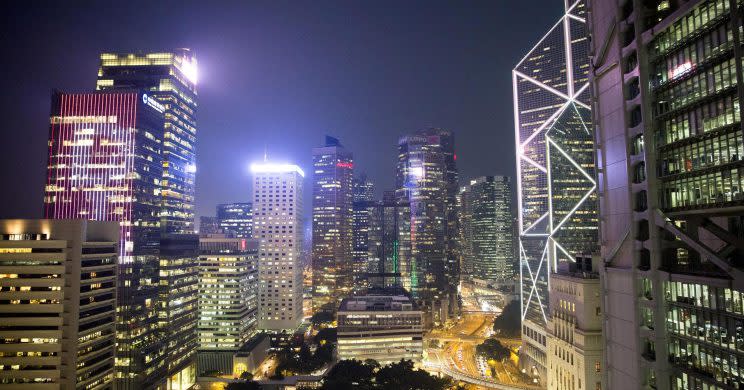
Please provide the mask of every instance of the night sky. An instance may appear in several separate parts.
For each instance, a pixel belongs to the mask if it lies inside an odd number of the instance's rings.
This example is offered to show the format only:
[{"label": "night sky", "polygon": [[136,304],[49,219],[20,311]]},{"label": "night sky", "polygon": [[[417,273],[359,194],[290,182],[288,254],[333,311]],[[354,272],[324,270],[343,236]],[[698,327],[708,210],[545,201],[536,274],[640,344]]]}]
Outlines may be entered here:
[{"label": "night sky", "polygon": [[435,2],[427,1],[294,1],[254,2],[112,1],[26,1],[4,5],[0,18],[0,68],[2,75],[0,138],[0,217],[41,218],[51,94],[53,89],[77,92],[95,89],[99,52],[148,52],[186,46],[194,50],[199,60],[197,159],[197,215],[213,215],[216,203],[249,200],[250,188],[249,162],[261,160],[266,147],[271,161],[295,161],[311,174],[311,148],[322,143],[324,134],[336,135],[354,154],[356,171],[366,171],[378,190],[393,188],[398,136],[427,126],[454,130],[461,182],[478,175],[515,175],[511,69],[562,14],[563,0],[508,0]]}]

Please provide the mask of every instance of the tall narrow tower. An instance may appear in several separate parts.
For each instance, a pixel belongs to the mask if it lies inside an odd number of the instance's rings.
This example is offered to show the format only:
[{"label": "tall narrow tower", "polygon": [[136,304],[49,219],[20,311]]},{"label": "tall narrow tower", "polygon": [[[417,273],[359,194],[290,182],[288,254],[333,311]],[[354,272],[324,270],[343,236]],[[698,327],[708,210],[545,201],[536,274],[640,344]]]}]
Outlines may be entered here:
[{"label": "tall narrow tower", "polygon": [[300,252],[302,248],[303,226],[303,185],[304,173],[297,165],[287,164],[274,164],[266,162],[251,165],[251,169],[254,175],[253,190],[253,237],[259,240],[259,329],[276,332],[283,330],[294,330],[300,325],[302,318],[302,270],[300,264]]},{"label": "tall narrow tower", "polygon": [[326,136],[325,146],[313,149],[313,162],[314,166],[313,185],[312,259],[313,281],[313,312],[324,311],[335,312],[342,299],[351,293],[353,284],[352,232],[353,218],[353,161],[352,154],[344,148],[336,138]]},{"label": "tall narrow tower", "polygon": [[396,196],[402,201],[410,205],[411,217],[411,241],[413,258],[411,264],[411,294],[424,301],[424,307],[428,314],[427,323],[431,320],[436,324],[444,323],[450,315],[454,314],[456,306],[456,287],[459,281],[459,268],[456,244],[458,235],[456,201],[458,189],[454,147],[454,135],[450,131],[439,129],[426,129],[400,138],[396,185]]},{"label": "tall narrow tower", "polygon": [[589,45],[586,21],[587,14],[585,0],[566,1],[565,14],[512,70],[516,142],[520,271],[524,353],[520,363],[538,379],[544,381],[546,374],[546,339],[545,326],[550,315],[548,308],[549,275],[559,262],[573,262],[576,256],[593,253],[596,247],[598,227],[595,178],[588,75],[589,67]]},{"label": "tall narrow tower", "polygon": [[158,102],[164,109],[164,131],[162,171],[162,196],[163,208],[159,213],[162,230],[166,233],[194,233],[194,211],[196,156],[196,125],[197,93],[196,89],[197,77],[197,62],[193,53],[188,49],[178,49],[168,52],[144,53],[101,53],[97,85],[98,90],[126,89],[145,90],[150,98]]}]

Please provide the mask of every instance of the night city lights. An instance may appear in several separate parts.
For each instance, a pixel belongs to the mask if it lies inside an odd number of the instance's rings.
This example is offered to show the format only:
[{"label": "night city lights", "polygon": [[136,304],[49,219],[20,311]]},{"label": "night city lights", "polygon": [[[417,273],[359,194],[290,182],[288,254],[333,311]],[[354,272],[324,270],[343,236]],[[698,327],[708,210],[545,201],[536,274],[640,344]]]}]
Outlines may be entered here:
[{"label": "night city lights", "polygon": [[616,0],[293,2],[42,2],[10,0],[5,4],[0,31],[3,75],[0,181],[7,184],[0,201],[0,389],[179,390],[654,390],[744,390],[744,121],[742,117],[744,0]]}]

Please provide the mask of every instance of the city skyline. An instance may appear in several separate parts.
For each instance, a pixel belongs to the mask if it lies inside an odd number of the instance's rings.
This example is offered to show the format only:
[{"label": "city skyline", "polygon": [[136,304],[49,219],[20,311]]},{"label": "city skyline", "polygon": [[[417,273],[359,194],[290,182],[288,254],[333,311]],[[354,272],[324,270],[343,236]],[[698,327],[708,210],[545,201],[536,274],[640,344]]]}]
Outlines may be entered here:
[{"label": "city skyline", "polygon": [[[210,215],[218,203],[247,201],[250,196],[250,163],[260,161],[266,148],[271,159],[293,161],[309,172],[311,165],[310,149],[320,143],[324,134],[337,135],[355,155],[356,164],[377,184],[376,195],[381,199],[383,191],[393,189],[397,138],[403,134],[433,126],[450,129],[460,137],[458,164],[464,178],[488,175],[514,176],[514,162],[508,157],[513,149],[511,104],[508,71],[522,49],[542,33],[510,21],[517,15],[528,13],[548,24],[561,9],[560,2],[545,0],[545,11],[536,15],[529,5],[517,4],[508,16],[497,4],[477,4],[453,16],[451,4],[430,4],[423,13],[413,4],[362,5],[358,11],[321,4],[310,15],[293,13],[273,6],[228,8],[217,11],[187,5],[174,11],[186,19],[197,14],[206,20],[188,28],[170,26],[166,33],[154,22],[124,38],[112,33],[86,34],[86,39],[77,41],[76,53],[54,47],[39,52],[55,56],[55,61],[36,61],[26,47],[38,47],[48,36],[50,45],[80,33],[80,24],[92,29],[102,29],[93,16],[104,11],[94,4],[83,13],[73,7],[16,10],[16,22],[5,23],[3,44],[8,60],[1,60],[12,75],[30,71],[41,77],[37,83],[11,84],[0,106],[10,120],[9,127],[23,130],[22,139],[4,131],[0,149],[11,166],[23,166],[30,171],[29,178],[17,178],[7,171],[0,172],[1,179],[16,182],[21,196],[9,193],[0,208],[0,214],[9,217],[41,217],[43,162],[28,157],[44,149],[47,128],[41,119],[48,114],[48,96],[54,88],[73,91],[94,89],[100,52],[156,51],[189,46],[199,60],[199,92],[196,188],[196,217]],[[122,21],[109,20],[106,30],[125,29],[124,25],[140,25],[135,17],[153,20],[164,11],[160,9],[151,16],[138,15],[139,6],[126,4],[118,10]],[[347,30],[355,38],[375,41],[371,52],[360,51],[350,39],[335,44],[324,25]],[[308,58],[306,35],[320,51],[321,62]],[[239,23],[256,27],[230,29],[236,19],[228,14],[245,15],[249,20]],[[221,40],[239,33],[245,35],[245,47]],[[42,31],[15,30],[23,20],[43,27]],[[502,42],[501,36],[508,31],[515,42]],[[441,25],[456,33],[454,38],[442,32]],[[356,70],[348,62],[370,64]],[[440,40],[439,44],[420,45],[420,41]],[[507,45],[502,52],[515,55],[502,55],[492,49]],[[296,137],[290,144],[280,144],[287,136]],[[420,88],[426,91],[427,99],[417,98]],[[350,21],[339,17],[345,12],[354,15]],[[401,15],[389,21],[382,15],[397,14]],[[497,152],[487,152],[483,146],[492,145]],[[341,75],[340,81],[332,83],[331,75]],[[431,64],[421,68],[418,57]],[[456,81],[443,76],[451,73],[458,76]],[[391,88],[378,87],[387,79]],[[306,68],[295,65],[310,60]],[[471,42],[460,48],[462,41]]]}]

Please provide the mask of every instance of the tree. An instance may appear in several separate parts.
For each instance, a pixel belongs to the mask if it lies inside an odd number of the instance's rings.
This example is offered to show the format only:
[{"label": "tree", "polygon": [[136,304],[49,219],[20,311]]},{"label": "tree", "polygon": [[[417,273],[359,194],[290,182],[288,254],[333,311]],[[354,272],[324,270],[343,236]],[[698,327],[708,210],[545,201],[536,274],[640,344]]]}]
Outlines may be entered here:
[{"label": "tree", "polygon": [[332,312],[324,311],[319,311],[312,315],[310,320],[313,325],[317,326],[325,324],[331,324],[335,320],[334,316]]},{"label": "tree", "polygon": [[315,343],[322,344],[326,342],[337,342],[337,328],[324,328],[319,331],[314,337]]},{"label": "tree", "polygon": [[411,390],[445,390],[451,387],[452,383],[449,379],[436,377],[431,375],[425,371],[413,368],[413,362],[409,360],[401,360],[400,362],[391,364],[387,366],[380,368],[375,377],[377,385],[382,389]]},{"label": "tree", "polygon": [[499,361],[509,358],[511,351],[510,349],[502,345],[498,339],[492,338],[487,339],[481,344],[476,347],[476,353],[488,359],[493,359]]},{"label": "tree", "polygon": [[335,365],[330,371],[324,380],[322,390],[345,390],[351,388],[364,390],[365,389],[373,389],[374,366],[355,360],[342,360]]},{"label": "tree", "polygon": [[249,371],[245,371],[240,374],[240,379],[248,381],[253,380],[254,375]]},{"label": "tree", "polygon": [[241,382],[234,382],[227,384],[224,388],[224,390],[261,390],[262,388],[257,382],[251,381],[243,381]]},{"label": "tree", "polygon": [[520,335],[521,331],[521,326],[520,303],[516,300],[511,300],[503,309],[502,313],[494,320],[493,329],[500,335],[508,337],[516,337]]}]

